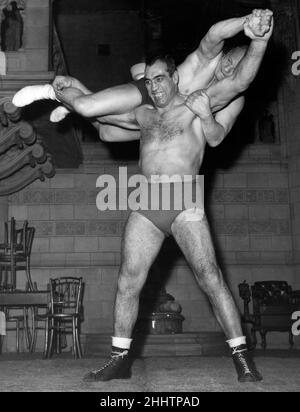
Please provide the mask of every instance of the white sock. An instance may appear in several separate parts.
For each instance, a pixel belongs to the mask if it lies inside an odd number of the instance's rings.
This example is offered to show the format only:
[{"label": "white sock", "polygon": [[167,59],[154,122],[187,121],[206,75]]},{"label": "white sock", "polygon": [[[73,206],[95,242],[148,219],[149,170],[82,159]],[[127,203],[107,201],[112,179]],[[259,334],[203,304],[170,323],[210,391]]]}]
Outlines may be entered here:
[{"label": "white sock", "polygon": [[56,123],[62,121],[70,112],[66,107],[62,106],[58,106],[57,108],[53,110],[50,116],[50,121],[54,123]]},{"label": "white sock", "polygon": [[234,348],[235,348],[241,345],[246,345],[246,337],[244,336],[241,337],[229,340],[226,341],[231,349]]},{"label": "white sock", "polygon": [[53,87],[49,83],[44,85],[39,85],[27,86],[18,91],[14,96],[12,102],[15,106],[19,107],[23,107],[28,105],[38,100],[48,99],[53,100],[57,100]]},{"label": "white sock", "polygon": [[131,345],[132,339],[127,338],[113,337],[112,338],[112,346],[115,347],[126,350],[129,350]]}]

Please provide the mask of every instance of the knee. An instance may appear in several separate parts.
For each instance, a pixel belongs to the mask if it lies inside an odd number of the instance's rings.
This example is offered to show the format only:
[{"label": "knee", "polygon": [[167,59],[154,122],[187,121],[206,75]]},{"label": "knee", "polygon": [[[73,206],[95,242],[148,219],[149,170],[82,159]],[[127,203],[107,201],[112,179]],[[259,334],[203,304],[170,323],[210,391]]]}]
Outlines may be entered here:
[{"label": "knee", "polygon": [[136,267],[129,267],[123,266],[121,269],[118,281],[118,292],[122,294],[138,295],[143,287],[144,282],[145,274],[142,268]]},{"label": "knee", "polygon": [[206,292],[210,294],[223,287],[224,281],[224,279],[221,271],[219,267],[216,263],[206,264],[202,269],[196,273],[201,273],[197,275],[197,276],[201,285],[201,286],[205,291]]},{"label": "knee", "polygon": [[103,124],[100,126],[99,124],[99,129],[98,129],[100,140],[107,142],[111,142],[115,141],[118,137],[114,132],[116,131],[114,127],[107,125]]},{"label": "knee", "polygon": [[90,105],[87,102],[84,97],[86,96],[80,96],[76,98],[73,103],[73,107],[74,111],[84,117],[91,117]]}]

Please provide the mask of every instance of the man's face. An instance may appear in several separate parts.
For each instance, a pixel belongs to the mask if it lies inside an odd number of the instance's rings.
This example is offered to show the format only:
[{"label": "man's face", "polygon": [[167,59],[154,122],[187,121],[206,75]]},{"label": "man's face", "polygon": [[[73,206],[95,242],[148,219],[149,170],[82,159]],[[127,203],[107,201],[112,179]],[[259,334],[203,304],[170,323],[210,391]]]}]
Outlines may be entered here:
[{"label": "man's face", "polygon": [[157,60],[154,64],[150,66],[146,66],[145,77],[145,84],[149,95],[152,99],[156,107],[165,107],[169,104],[176,94],[178,89],[178,76],[176,71],[172,77],[167,70],[167,63]]},{"label": "man's face", "polygon": [[223,56],[217,69],[216,70],[216,76],[218,80],[221,80],[232,75],[235,69],[239,63],[245,55],[246,51],[246,48],[238,47],[233,49]]}]

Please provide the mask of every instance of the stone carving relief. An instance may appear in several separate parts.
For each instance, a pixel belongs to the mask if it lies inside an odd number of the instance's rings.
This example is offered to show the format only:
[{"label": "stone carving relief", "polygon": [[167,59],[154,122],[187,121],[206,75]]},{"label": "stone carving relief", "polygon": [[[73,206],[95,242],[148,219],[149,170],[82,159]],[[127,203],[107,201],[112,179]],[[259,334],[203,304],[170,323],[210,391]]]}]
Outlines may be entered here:
[{"label": "stone carving relief", "polygon": [[1,30],[1,51],[18,51],[23,48],[24,17],[25,16],[26,0],[0,0]]}]

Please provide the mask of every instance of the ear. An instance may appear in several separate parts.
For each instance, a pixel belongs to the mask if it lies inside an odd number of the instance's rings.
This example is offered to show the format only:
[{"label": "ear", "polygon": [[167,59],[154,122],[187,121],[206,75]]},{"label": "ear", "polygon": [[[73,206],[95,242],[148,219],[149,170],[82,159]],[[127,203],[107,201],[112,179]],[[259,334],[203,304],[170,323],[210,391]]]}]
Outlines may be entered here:
[{"label": "ear", "polygon": [[172,77],[174,82],[178,85],[179,83],[179,75],[177,70],[176,70],[173,75]]}]

